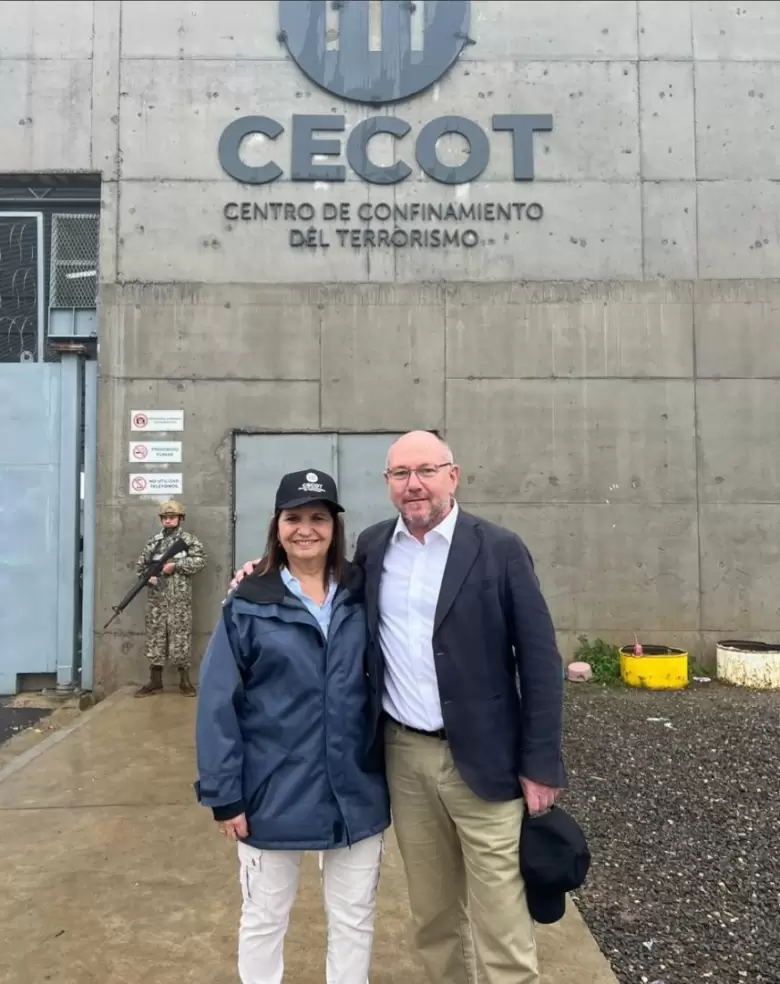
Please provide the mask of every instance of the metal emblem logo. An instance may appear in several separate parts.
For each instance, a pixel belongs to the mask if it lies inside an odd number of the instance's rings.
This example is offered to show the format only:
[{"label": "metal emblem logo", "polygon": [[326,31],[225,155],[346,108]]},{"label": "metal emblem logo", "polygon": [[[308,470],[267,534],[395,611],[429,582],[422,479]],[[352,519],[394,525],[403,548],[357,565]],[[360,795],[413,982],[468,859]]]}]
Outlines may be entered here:
[{"label": "metal emblem logo", "polygon": [[294,61],[311,80],[331,94],[351,101],[376,105],[388,104],[414,96],[438,81],[458,58],[469,39],[470,0],[279,0],[280,38]]}]

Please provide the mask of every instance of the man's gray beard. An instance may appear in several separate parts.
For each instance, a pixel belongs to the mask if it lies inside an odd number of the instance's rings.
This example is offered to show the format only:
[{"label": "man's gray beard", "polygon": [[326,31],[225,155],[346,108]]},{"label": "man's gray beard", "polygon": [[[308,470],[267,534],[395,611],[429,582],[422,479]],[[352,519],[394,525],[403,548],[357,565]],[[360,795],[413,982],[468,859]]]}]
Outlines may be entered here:
[{"label": "man's gray beard", "polygon": [[430,508],[426,517],[411,517],[403,516],[404,521],[409,529],[421,528],[434,526],[441,517],[446,508],[446,503],[442,502],[437,507],[430,503]]}]

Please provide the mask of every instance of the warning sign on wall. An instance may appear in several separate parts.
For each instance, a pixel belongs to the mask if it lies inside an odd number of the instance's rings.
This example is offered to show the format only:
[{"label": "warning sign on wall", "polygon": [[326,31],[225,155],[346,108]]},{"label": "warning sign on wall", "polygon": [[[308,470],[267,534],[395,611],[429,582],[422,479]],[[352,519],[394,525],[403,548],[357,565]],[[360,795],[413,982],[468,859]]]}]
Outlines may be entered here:
[{"label": "warning sign on wall", "polygon": [[182,442],[148,441],[144,442],[129,442],[129,461],[141,463],[157,463],[166,462],[177,463],[182,461]]},{"label": "warning sign on wall", "polygon": [[184,430],[184,416],[183,411],[175,410],[166,411],[154,410],[133,410],[131,414],[131,431],[138,431],[175,432]]},{"label": "warning sign on wall", "polygon": [[129,494],[134,495],[175,495],[182,494],[183,488],[183,477],[181,473],[138,473],[129,475]]}]

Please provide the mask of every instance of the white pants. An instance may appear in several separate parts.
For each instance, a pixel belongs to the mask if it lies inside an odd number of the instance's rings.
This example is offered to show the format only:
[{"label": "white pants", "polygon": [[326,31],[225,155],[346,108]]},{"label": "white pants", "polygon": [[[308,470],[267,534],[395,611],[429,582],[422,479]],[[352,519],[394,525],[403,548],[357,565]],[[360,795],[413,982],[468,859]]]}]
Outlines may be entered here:
[{"label": "white pants", "polygon": [[[383,850],[383,835],[379,834],[349,847],[321,852],[320,858],[327,929],[327,953],[326,984],[367,984],[372,951],[376,893]],[[283,948],[291,909],[297,893],[301,860],[304,852],[260,850],[239,842],[238,847],[243,905],[239,932],[238,967],[242,984],[281,984],[284,970]]]}]

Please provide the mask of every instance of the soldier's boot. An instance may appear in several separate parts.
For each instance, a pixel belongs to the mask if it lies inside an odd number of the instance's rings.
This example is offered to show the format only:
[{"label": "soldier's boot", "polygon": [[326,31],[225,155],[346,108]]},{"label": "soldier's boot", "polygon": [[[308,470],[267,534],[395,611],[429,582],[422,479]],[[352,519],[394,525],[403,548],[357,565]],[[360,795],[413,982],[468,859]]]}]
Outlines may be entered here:
[{"label": "soldier's boot", "polygon": [[162,692],[163,686],[162,673],[164,669],[160,666],[150,666],[150,677],[149,681],[135,692],[134,696],[139,698],[148,696],[158,692]]},{"label": "soldier's boot", "polygon": [[182,694],[186,696],[196,696],[196,691],[190,680],[188,667],[179,667],[179,688]]}]

